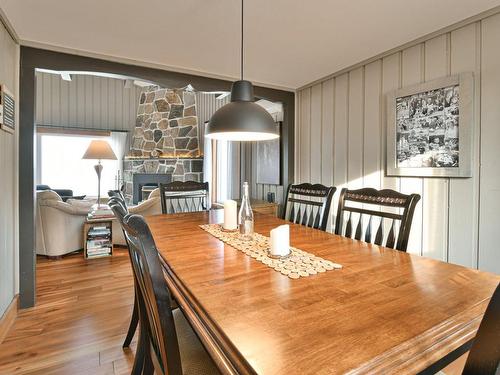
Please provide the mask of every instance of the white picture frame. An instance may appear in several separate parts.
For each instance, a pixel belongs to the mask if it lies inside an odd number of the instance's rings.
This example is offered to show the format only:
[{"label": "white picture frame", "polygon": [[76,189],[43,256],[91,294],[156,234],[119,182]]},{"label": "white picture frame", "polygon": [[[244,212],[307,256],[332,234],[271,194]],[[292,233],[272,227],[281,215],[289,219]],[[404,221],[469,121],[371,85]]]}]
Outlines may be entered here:
[{"label": "white picture frame", "polygon": [[387,132],[386,155],[386,176],[441,177],[459,177],[466,178],[472,176],[472,149],[474,109],[474,79],[472,73],[462,73],[457,75],[442,78],[392,91],[386,95],[386,128]]}]

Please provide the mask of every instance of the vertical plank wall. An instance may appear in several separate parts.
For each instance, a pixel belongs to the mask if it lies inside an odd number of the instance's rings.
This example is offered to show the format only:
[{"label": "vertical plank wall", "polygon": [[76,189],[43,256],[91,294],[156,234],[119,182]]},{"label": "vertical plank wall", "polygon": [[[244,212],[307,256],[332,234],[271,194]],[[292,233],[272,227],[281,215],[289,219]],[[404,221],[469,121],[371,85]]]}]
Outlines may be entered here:
[{"label": "vertical plank wall", "polygon": [[[0,129],[0,319],[18,291],[18,253],[17,232],[18,222],[17,169],[18,165],[17,148],[18,129],[14,134],[8,133]],[[18,92],[19,56],[19,47],[11,37],[1,22],[0,24],[0,83],[6,85],[16,98],[19,98]],[[16,127],[19,125],[16,117]]]},{"label": "vertical plank wall", "polygon": [[41,125],[102,130],[117,130],[128,131],[134,127],[141,88],[134,85],[130,88],[124,88],[124,80],[111,78],[86,75],[72,75],[72,81],[63,81],[59,75],[37,72],[36,77],[36,124]]},{"label": "vertical plank wall", "polygon": [[[500,207],[500,147],[500,51],[498,41],[500,37],[500,13],[453,30],[331,78],[299,90],[298,95],[296,166],[296,181],[336,185],[339,191],[342,187],[357,188],[361,187],[390,188],[406,193],[419,193],[422,198],[415,211],[408,252],[493,272],[500,273],[500,256],[496,244]],[[461,72],[473,72],[475,76],[473,152],[473,177],[465,179],[445,178],[389,177],[384,176],[386,134],[385,127],[385,94],[395,89]],[[338,201],[337,192],[332,208],[332,224]]]}]

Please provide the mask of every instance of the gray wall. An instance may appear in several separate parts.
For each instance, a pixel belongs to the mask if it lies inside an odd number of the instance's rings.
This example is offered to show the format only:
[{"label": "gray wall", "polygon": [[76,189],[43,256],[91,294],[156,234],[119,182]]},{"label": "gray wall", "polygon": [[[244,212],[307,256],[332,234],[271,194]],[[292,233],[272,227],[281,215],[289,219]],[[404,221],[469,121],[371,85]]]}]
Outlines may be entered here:
[{"label": "gray wall", "polygon": [[[493,272],[500,273],[500,258],[497,247],[498,215],[500,211],[500,178],[498,162],[500,157],[500,49],[500,13],[399,51],[365,65],[302,89],[298,92],[298,116],[296,150],[296,181],[308,181],[350,188],[370,187],[395,189],[405,193],[417,193],[423,196],[416,209],[408,249],[412,253]],[[384,94],[394,89],[465,71],[475,72],[475,112],[473,177],[466,179],[434,178],[400,178],[384,176]],[[333,206],[336,211],[338,196],[337,192]]]},{"label": "gray wall", "polygon": [[134,85],[130,88],[124,88],[124,80],[86,75],[72,75],[72,81],[63,81],[59,75],[37,72],[36,77],[37,90],[36,95],[36,125],[61,126],[71,128],[80,128],[110,130],[132,130],[135,123],[141,88]]},{"label": "gray wall", "polygon": [[[17,155],[18,133],[16,128],[16,134],[10,134],[0,129],[0,257],[0,318],[18,291],[18,218],[17,197],[18,159]],[[5,84],[18,100],[19,64],[19,47],[10,36],[2,24],[0,22],[0,83]],[[18,123],[16,118],[16,127]]]}]

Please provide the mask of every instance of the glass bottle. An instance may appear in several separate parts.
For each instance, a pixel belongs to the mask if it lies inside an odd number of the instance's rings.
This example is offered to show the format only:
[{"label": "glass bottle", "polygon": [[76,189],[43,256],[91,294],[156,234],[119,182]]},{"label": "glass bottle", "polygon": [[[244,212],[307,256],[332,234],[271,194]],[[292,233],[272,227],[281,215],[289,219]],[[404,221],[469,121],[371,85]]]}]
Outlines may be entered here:
[{"label": "glass bottle", "polygon": [[243,187],[243,194],[238,219],[239,217],[239,228],[241,237],[246,240],[250,240],[253,238],[254,216],[250,205],[249,190],[248,182],[244,182]]}]

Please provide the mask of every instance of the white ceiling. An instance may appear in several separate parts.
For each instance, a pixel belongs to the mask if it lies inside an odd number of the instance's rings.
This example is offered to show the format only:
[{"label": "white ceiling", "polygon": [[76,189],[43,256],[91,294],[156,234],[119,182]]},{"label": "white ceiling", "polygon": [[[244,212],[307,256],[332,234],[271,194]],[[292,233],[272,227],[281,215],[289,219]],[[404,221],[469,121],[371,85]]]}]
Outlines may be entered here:
[{"label": "white ceiling", "polygon": [[[296,88],[346,67],[498,5],[500,0],[246,0],[245,5],[246,43],[246,67],[245,78],[272,86]],[[21,40],[118,58],[125,58],[151,64],[157,64],[180,71],[191,71],[235,79],[239,74],[240,0],[0,0],[0,6]]]}]

